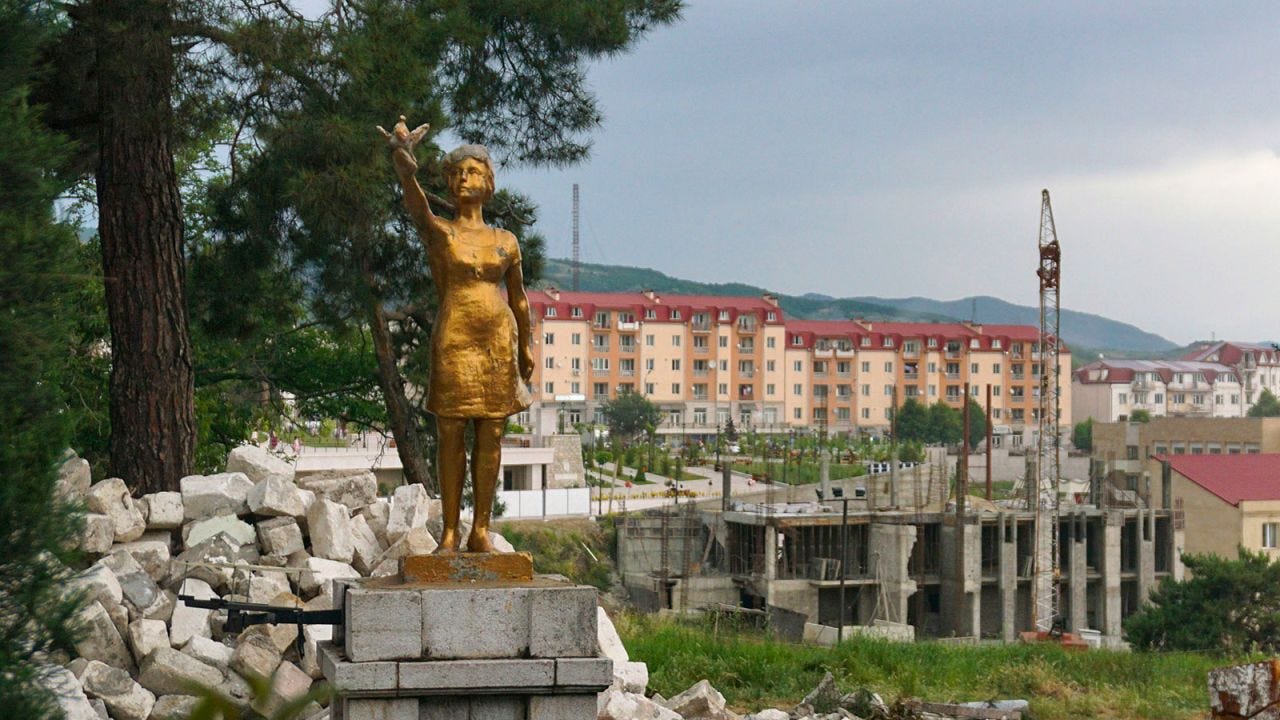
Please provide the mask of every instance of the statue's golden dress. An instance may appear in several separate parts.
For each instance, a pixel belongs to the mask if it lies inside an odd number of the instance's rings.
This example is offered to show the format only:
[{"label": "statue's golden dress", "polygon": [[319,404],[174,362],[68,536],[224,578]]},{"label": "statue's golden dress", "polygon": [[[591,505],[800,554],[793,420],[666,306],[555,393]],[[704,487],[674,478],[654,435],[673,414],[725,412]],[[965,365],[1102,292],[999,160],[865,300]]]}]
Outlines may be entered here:
[{"label": "statue's golden dress", "polygon": [[428,257],[441,304],[432,333],[432,361],[427,409],[438,417],[463,418],[506,418],[528,407],[528,393],[520,380],[516,353],[518,340],[515,318],[500,288],[508,269],[522,261],[518,244],[512,233],[487,227],[466,232],[451,229],[446,238],[428,243]]}]

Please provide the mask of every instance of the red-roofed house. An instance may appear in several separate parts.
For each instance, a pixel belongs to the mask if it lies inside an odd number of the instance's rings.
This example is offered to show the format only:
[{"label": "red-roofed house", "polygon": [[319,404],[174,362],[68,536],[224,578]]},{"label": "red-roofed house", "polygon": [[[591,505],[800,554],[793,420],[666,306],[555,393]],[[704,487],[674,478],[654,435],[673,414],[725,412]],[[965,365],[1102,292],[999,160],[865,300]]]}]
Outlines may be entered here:
[{"label": "red-roofed house", "polygon": [[1153,498],[1161,498],[1166,466],[1170,489],[1170,499],[1174,508],[1182,510],[1185,517],[1185,551],[1192,553],[1214,553],[1224,557],[1235,557],[1238,545],[1254,551],[1262,550],[1275,557],[1280,557],[1280,453],[1227,455],[1160,455],[1152,457]]},{"label": "red-roofed house", "polygon": [[1201,344],[1184,356],[1183,360],[1218,363],[1231,367],[1240,378],[1243,388],[1242,414],[1256,402],[1262,390],[1267,389],[1280,397],[1280,346],[1272,343],[1267,344],[1229,341],[1218,341]]},{"label": "red-roofed house", "polygon": [[1073,417],[1078,421],[1091,418],[1098,422],[1116,422],[1127,418],[1136,410],[1145,410],[1153,417],[1243,417],[1245,408],[1242,402],[1242,389],[1238,374],[1233,367],[1217,362],[1189,360],[1140,360],[1120,359],[1095,361],[1076,370],[1072,377]]}]

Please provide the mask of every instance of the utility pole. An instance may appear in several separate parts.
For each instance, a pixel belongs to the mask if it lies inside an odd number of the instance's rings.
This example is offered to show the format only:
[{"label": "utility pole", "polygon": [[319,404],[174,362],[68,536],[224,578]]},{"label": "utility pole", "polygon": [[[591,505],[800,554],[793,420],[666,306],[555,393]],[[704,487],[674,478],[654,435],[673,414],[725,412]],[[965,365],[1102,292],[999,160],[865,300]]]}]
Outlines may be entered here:
[{"label": "utility pole", "polygon": [[986,469],[985,473],[986,487],[986,500],[993,501],[992,465],[993,459],[992,436],[992,386],[989,382],[986,386],[985,426],[986,444]]}]

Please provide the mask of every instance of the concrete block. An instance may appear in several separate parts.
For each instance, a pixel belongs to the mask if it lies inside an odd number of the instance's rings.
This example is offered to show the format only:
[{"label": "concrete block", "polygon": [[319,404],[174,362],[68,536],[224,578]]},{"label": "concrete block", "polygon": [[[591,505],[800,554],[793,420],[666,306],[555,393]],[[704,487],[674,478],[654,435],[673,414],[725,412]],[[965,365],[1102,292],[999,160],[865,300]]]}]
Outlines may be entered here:
[{"label": "concrete block", "polygon": [[94,554],[102,554],[110,551],[115,537],[115,525],[111,517],[103,514],[93,513],[85,513],[85,523],[80,540],[80,549],[87,553]]},{"label": "concrete block", "polygon": [[132,674],[137,672],[137,666],[127,647],[124,639],[108,611],[100,602],[93,602],[82,610],[78,621],[82,630],[75,646],[78,655],[89,660],[98,660],[110,666],[127,669]]},{"label": "concrete block", "polygon": [[344,720],[419,720],[419,702],[417,698],[347,698],[344,703],[343,714]]},{"label": "concrete block", "polygon": [[296,480],[298,488],[313,492],[317,497],[341,504],[352,510],[357,510],[374,502],[377,498],[377,480],[375,474],[368,470],[333,470],[309,475]]},{"label": "concrete block", "polygon": [[184,520],[191,521],[225,514],[242,515],[249,513],[247,497],[255,484],[243,473],[237,471],[206,476],[188,476],[180,479],[180,487],[184,509]]},{"label": "concrete block", "polygon": [[614,685],[621,688],[624,692],[642,695],[646,694],[649,677],[647,664],[643,662],[630,661],[623,663],[615,663],[613,669]]},{"label": "concrete block", "polygon": [[143,661],[138,679],[141,685],[158,696],[187,693],[193,685],[217,686],[223,682],[224,675],[220,670],[171,648],[162,647],[157,649]]},{"label": "concrete block", "polygon": [[169,634],[165,623],[161,620],[139,619],[129,625],[128,641],[135,660],[140,663],[158,647],[169,647]]},{"label": "concrete block", "polygon": [[83,501],[91,486],[91,471],[89,463],[81,458],[73,456],[62,462],[58,469],[58,476],[55,487],[55,494],[61,501]]},{"label": "concrete block", "polygon": [[300,565],[307,570],[299,575],[299,587],[304,597],[309,598],[319,594],[332,592],[333,584],[336,580],[360,578],[359,572],[348,564],[322,558],[309,557]]},{"label": "concrete block", "polygon": [[303,493],[289,480],[283,477],[272,476],[257,482],[247,497],[249,508],[255,515],[301,517],[306,514],[307,506]]},{"label": "concrete block", "polygon": [[158,697],[148,720],[188,720],[199,701],[199,697],[184,695],[168,695]]},{"label": "concrete block", "polygon": [[369,575],[376,564],[379,557],[385,548],[380,542],[364,516],[358,514],[351,518],[350,525],[353,549],[353,566],[364,575]]},{"label": "concrete block", "polygon": [[184,519],[184,510],[181,493],[169,491],[165,491],[144,495],[142,499],[146,509],[146,525],[148,530],[172,530],[181,526]]},{"label": "concrete block", "polygon": [[1217,668],[1208,673],[1208,686],[1213,718],[1255,718],[1259,720],[1275,720],[1280,717],[1280,709],[1276,708],[1280,701],[1280,658],[1262,662]]},{"label": "concrete block", "polygon": [[58,709],[65,720],[99,720],[99,717],[85,695],[80,682],[72,672],[58,665],[47,665],[41,667],[42,672],[37,681],[43,687],[50,692]]},{"label": "concrete block", "polygon": [[393,495],[386,532],[386,539],[389,544],[393,544],[398,540],[411,528],[425,526],[429,513],[428,502],[429,496],[425,487],[420,483],[398,486]]},{"label": "concrete block", "polygon": [[90,488],[85,499],[89,512],[106,515],[112,519],[115,542],[128,542],[138,539],[146,531],[146,521],[141,512],[136,506],[124,481],[119,478],[110,478],[95,484]]},{"label": "concrete block", "polygon": [[600,654],[610,658],[619,663],[629,661],[629,656],[612,622],[604,608],[600,607],[597,610],[597,634]]},{"label": "concrete block", "polygon": [[470,698],[470,719],[475,720],[527,720],[527,702],[525,697],[480,696]]},{"label": "concrete block", "polygon": [[[212,636],[209,621],[212,610],[190,607],[180,602],[174,609],[171,618],[169,632],[171,645],[175,647],[184,647],[194,635],[207,638]],[[188,579],[182,583],[182,593],[204,600],[218,598],[216,594],[207,582],[197,579]]]},{"label": "concrete block", "polygon": [[505,693],[527,689],[551,688],[554,684],[555,670],[555,661],[546,659],[462,660],[413,662],[401,662],[399,669],[399,686],[401,691],[485,691]]},{"label": "concrete block", "polygon": [[354,551],[353,541],[350,523],[349,510],[346,506],[322,498],[316,500],[308,510],[306,515],[313,556],[346,563],[351,563]]},{"label": "concrete block", "polygon": [[423,651],[423,597],[420,591],[404,589],[370,590],[348,587],[344,601],[344,644],[347,658],[353,662],[420,658]]},{"label": "concrete block", "polygon": [[287,556],[304,549],[304,542],[301,530],[294,518],[290,517],[280,517],[259,522],[256,527],[258,539],[264,553],[281,556]]},{"label": "concrete block", "polygon": [[600,691],[612,684],[613,680],[613,661],[608,658],[558,658],[556,662],[556,677],[555,684],[559,687],[574,687]]},{"label": "concrete block", "polygon": [[168,576],[171,558],[168,533],[162,532],[163,540],[154,534],[148,534],[136,541],[118,544],[113,548],[114,552],[126,552],[135,560],[143,571],[157,583],[164,583]]},{"label": "concrete block", "polygon": [[252,705],[254,710],[269,718],[275,716],[282,707],[303,697],[312,687],[312,678],[291,662],[285,661],[279,665],[272,678],[271,690],[266,697],[257,697]]},{"label": "concrete block", "polygon": [[254,528],[234,515],[227,514],[215,516],[190,522],[183,527],[184,550],[189,549],[221,533],[225,533],[230,536],[236,545],[244,545],[255,541],[256,535]]},{"label": "concrete block", "polygon": [[530,620],[529,653],[530,657],[594,657],[597,653],[597,591],[594,587],[580,586],[572,587],[535,588],[530,590]]},{"label": "concrete block", "polygon": [[528,656],[530,635],[530,588],[459,588],[455,589],[428,589],[422,591],[421,657],[446,660],[459,659],[511,658]]},{"label": "concrete block", "polygon": [[462,696],[423,697],[420,704],[420,720],[472,720],[470,698]]},{"label": "concrete block", "polygon": [[227,471],[244,473],[248,479],[254,483],[258,483],[273,477],[291,482],[294,477],[294,466],[280,457],[272,454],[267,449],[256,445],[246,444],[232,449],[227,458]]},{"label": "concrete block", "polygon": [[398,684],[398,663],[389,661],[356,663],[347,661],[340,649],[331,642],[321,641],[316,644],[319,657],[319,662],[323,675],[338,693],[361,693],[387,691],[394,691]]},{"label": "concrete block", "polygon": [[597,698],[595,693],[587,694],[545,695],[530,696],[528,700],[528,711],[527,720],[594,720],[597,716]]}]

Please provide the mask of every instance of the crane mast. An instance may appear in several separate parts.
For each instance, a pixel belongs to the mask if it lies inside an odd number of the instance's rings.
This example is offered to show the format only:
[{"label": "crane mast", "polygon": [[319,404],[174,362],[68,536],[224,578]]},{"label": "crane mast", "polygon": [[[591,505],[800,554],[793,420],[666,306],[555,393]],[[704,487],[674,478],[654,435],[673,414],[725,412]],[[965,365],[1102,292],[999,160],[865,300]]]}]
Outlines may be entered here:
[{"label": "crane mast", "polygon": [[1060,425],[1060,250],[1051,206],[1049,190],[1043,191],[1038,245],[1039,257],[1040,327],[1037,346],[1032,352],[1032,362],[1040,365],[1035,503],[1036,511],[1036,547],[1034,585],[1035,600],[1033,622],[1037,630],[1049,631],[1059,614],[1059,569],[1060,455],[1061,430]]}]

